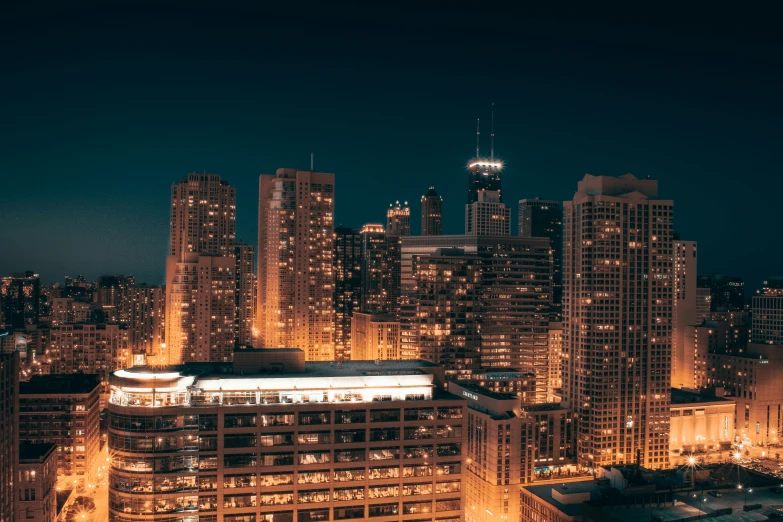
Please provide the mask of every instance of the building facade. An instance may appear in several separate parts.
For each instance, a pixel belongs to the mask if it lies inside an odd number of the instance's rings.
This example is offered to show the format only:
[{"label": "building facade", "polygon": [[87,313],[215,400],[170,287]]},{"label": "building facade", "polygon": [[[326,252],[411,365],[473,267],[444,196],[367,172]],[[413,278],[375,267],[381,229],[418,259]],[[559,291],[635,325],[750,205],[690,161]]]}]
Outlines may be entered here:
[{"label": "building facade", "polygon": [[428,191],[421,199],[422,208],[421,221],[421,236],[442,235],[442,197],[438,195],[434,187],[430,187]]},{"label": "building facade", "polygon": [[710,300],[711,312],[741,311],[745,309],[745,288],[743,279],[737,276],[729,276],[722,274],[709,274],[698,277],[697,285],[702,288],[710,288]]},{"label": "building facade", "polygon": [[659,199],[656,180],[640,180],[629,174],[617,178],[588,175],[579,184],[574,199],[565,203],[563,272],[564,276],[564,352],[563,381],[564,399],[577,416],[577,454],[581,467],[595,467],[618,463],[638,463],[651,469],[669,466],[669,413],[672,351],[673,271],[672,201]]},{"label": "building facade", "polygon": [[680,455],[689,454],[696,451],[704,451],[710,453],[729,447],[734,442],[735,430],[735,415],[736,403],[729,398],[691,391],[672,389],[670,432],[671,448],[674,455]]},{"label": "building facade", "polygon": [[500,191],[495,191],[481,190],[478,194],[475,202],[466,205],[465,218],[465,235],[492,236],[506,236],[510,235],[510,209],[503,204],[500,195]]},{"label": "building facade", "polygon": [[15,500],[16,490],[14,485],[16,481],[19,438],[18,422],[19,410],[19,381],[19,353],[2,353],[0,357],[0,522],[16,522]]},{"label": "building facade", "polygon": [[553,260],[552,267],[552,308],[550,312],[550,320],[556,322],[562,321],[562,259],[563,237],[563,206],[561,201],[536,199],[524,199],[519,201],[518,228],[518,236],[523,237],[549,237]]},{"label": "building facade", "polygon": [[397,360],[401,358],[400,323],[393,316],[384,314],[369,314],[361,312],[354,312],[351,322],[352,338],[351,360]]},{"label": "building facade", "polygon": [[696,293],[697,283],[696,271],[697,267],[697,246],[695,241],[674,240],[674,292],[673,337],[672,385],[679,388],[679,383],[691,382],[692,377],[694,353],[688,350],[688,335],[691,327],[699,323],[697,317],[697,297]]},{"label": "building facade", "polygon": [[[457,522],[462,518],[465,400],[440,392],[425,363],[385,362],[378,366],[371,362],[301,363],[302,371],[260,376],[249,372],[253,362],[238,362],[246,368],[242,376],[188,366],[157,371],[143,368],[115,372],[109,409],[109,445],[112,456],[109,478],[110,521],[167,520],[183,511],[202,520],[287,522],[356,519],[387,521],[406,519]],[[160,407],[149,408],[158,400]],[[235,354],[235,365],[242,356]]]},{"label": "building facade", "polygon": [[398,315],[400,307],[401,283],[401,236],[387,234],[381,225],[367,224],[361,229],[362,243],[362,262],[361,311],[368,313],[382,313]]},{"label": "building facade", "polygon": [[752,343],[783,345],[783,280],[779,278],[766,280],[763,286],[752,299]]},{"label": "building facade", "polygon": [[389,236],[406,236],[410,235],[410,207],[407,201],[402,204],[397,200],[394,204],[390,204],[389,208],[387,211],[387,224],[386,231]]},{"label": "building facade", "polygon": [[38,323],[40,312],[40,280],[38,274],[31,271],[0,277],[0,318],[0,324],[9,329],[24,329],[26,325],[34,325]]},{"label": "building facade", "polygon": [[100,446],[100,382],[97,375],[81,374],[57,375],[35,376],[29,381],[20,383],[19,408],[19,440],[35,443],[51,443],[58,445],[57,458],[57,475],[84,477],[88,480],[95,480],[96,467],[99,463],[97,459]]},{"label": "building facade", "polygon": [[268,347],[294,347],[304,349],[308,361],[334,360],[334,278],[333,267],[334,245],[334,212],[335,174],[279,168],[275,175],[260,175],[259,198],[258,327],[261,336],[260,345]]},{"label": "building facade", "polygon": [[352,342],[351,331],[353,314],[360,310],[362,295],[362,235],[359,230],[348,227],[335,227],[335,249],[334,264],[335,286],[334,296],[335,318],[335,361],[351,360]]},{"label": "building facade", "polygon": [[231,356],[235,340],[235,322],[236,262],[234,257],[236,237],[236,189],[216,175],[194,173],[172,186],[170,236],[170,248],[166,266],[166,350],[160,362],[168,364],[190,361],[222,361]]},{"label": "building facade", "polygon": [[548,332],[548,349],[549,363],[548,367],[549,373],[547,388],[547,402],[560,402],[562,390],[563,338],[563,327],[562,323],[556,322],[550,322]]},{"label": "building facade", "polygon": [[488,160],[478,157],[478,150],[477,157],[468,164],[468,193],[467,204],[469,205],[479,200],[479,193],[483,191],[493,191],[497,192],[499,201],[502,202],[502,190],[501,175],[503,168],[502,163],[493,159]]},{"label": "building facade", "polygon": [[55,485],[57,481],[57,445],[52,443],[37,443],[22,442],[19,446],[19,458],[17,490],[17,522],[29,521],[40,522],[54,522],[57,517],[57,502]]},{"label": "building facade", "polygon": [[257,300],[256,289],[256,280],[254,272],[255,266],[255,247],[244,243],[236,243],[234,253],[236,262],[235,275],[236,275],[235,304],[236,315],[235,324],[236,346],[253,346],[254,340],[253,331],[255,327],[256,304]]}]

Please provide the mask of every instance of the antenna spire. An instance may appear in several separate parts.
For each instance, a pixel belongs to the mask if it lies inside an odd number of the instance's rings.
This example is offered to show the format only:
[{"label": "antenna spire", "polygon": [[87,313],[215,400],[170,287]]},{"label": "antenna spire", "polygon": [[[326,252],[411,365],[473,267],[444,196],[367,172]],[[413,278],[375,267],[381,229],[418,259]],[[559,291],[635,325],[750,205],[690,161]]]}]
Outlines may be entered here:
[{"label": "antenna spire", "polygon": [[495,137],[494,130],[494,102],[492,103],[491,120],[491,161],[494,162],[494,135]]},{"label": "antenna spire", "polygon": [[310,157],[310,170],[313,171],[314,171],[314,154],[315,153],[311,152]]},{"label": "antenna spire", "polygon": [[480,125],[480,120],[481,119],[477,118],[477,122],[476,143],[476,159],[478,160],[480,156],[479,151],[479,146],[480,130],[479,123]]}]

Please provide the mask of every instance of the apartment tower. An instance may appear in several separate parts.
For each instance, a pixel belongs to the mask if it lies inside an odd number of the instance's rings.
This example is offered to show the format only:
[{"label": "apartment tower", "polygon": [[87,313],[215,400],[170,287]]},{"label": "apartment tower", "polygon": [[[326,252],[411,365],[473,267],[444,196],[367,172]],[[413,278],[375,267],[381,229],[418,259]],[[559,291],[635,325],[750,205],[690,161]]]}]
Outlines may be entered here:
[{"label": "apartment tower", "polygon": [[669,465],[669,419],[673,325],[674,278],[672,224],[672,201],[659,199],[657,181],[637,179],[629,173],[618,178],[588,175],[580,182],[574,198],[564,204],[564,248],[563,263],[564,285],[564,357],[563,376],[564,398],[575,413],[577,425],[577,456],[581,466],[593,468],[610,464],[637,463],[648,468],[661,468]]},{"label": "apartment tower", "polygon": [[334,360],[334,275],[333,268],[334,246],[334,200],[335,174],[285,168],[281,168],[273,175],[261,175],[259,186],[259,224],[258,299],[257,316],[260,344],[265,347],[302,348],[308,361]]},{"label": "apartment tower", "polygon": [[428,191],[421,199],[422,208],[421,221],[421,236],[442,235],[442,197],[438,195],[434,187],[430,187]]},{"label": "apartment tower", "polygon": [[361,303],[362,269],[362,235],[359,230],[341,226],[335,228],[335,250],[334,263],[335,285],[334,297],[335,317],[335,360],[350,360],[352,351],[352,327],[351,322],[354,313],[359,311]]},{"label": "apartment tower", "polygon": [[256,280],[254,272],[255,262],[255,246],[243,243],[235,244],[236,276],[235,304],[236,308],[236,345],[248,347],[253,346],[256,305]]}]

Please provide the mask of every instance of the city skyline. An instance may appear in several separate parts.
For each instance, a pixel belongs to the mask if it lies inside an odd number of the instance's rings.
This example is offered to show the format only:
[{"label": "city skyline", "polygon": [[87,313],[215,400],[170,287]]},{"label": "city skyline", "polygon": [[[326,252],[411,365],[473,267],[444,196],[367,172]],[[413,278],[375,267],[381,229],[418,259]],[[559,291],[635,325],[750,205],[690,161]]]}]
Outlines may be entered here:
[{"label": "city skyline", "polygon": [[[159,285],[164,279],[159,260],[167,241],[166,194],[172,183],[192,171],[216,173],[237,187],[237,238],[252,244],[256,231],[256,176],[283,166],[306,168],[314,151],[316,171],[335,172],[338,186],[355,187],[371,177],[374,190],[340,192],[335,201],[335,224],[360,228],[364,223],[381,222],[389,200],[417,201],[433,185],[443,198],[443,232],[461,232],[468,162],[475,151],[475,117],[482,118],[482,151],[489,151],[488,127],[491,102],[495,104],[495,155],[504,162],[504,198],[516,223],[516,201],[536,197],[564,201],[573,197],[573,186],[585,174],[618,176],[627,173],[657,179],[678,204],[675,231],[700,243],[700,271],[742,275],[750,293],[775,272],[779,246],[769,244],[757,222],[774,223],[780,216],[772,196],[781,188],[776,150],[780,101],[773,95],[781,83],[777,40],[738,14],[734,21],[684,8],[676,21],[654,13],[616,13],[603,20],[597,12],[581,24],[574,18],[533,11],[526,16],[504,16],[504,12],[424,11],[411,18],[405,9],[336,16],[313,9],[295,19],[286,11],[198,9],[185,13],[122,8],[76,12],[49,7],[75,33],[91,27],[93,39],[54,40],[58,28],[21,7],[14,8],[2,33],[12,82],[1,86],[6,125],[0,125],[0,172],[12,197],[3,207],[8,219],[7,253],[0,261],[0,273],[35,270],[49,283],[82,273],[94,279],[102,273],[132,273],[141,281]],[[478,43],[462,37],[473,21],[497,23],[497,40]],[[303,37],[292,47],[276,43],[283,29],[253,30],[257,22],[282,27],[295,20]],[[185,49],[176,42],[216,18],[224,20],[208,38]],[[461,81],[467,64],[496,72],[503,81],[482,83]],[[118,15],[143,25],[146,36],[113,27],[109,20]],[[314,79],[285,89],[266,79],[285,76]],[[753,201],[754,216],[733,212],[738,201]],[[737,181],[748,174],[757,177],[765,190]],[[412,208],[411,230],[420,231],[418,208]],[[327,27],[339,28],[319,49]],[[56,85],[43,100],[40,85]],[[60,62],[45,57],[56,48]],[[226,28],[245,17],[236,32]],[[365,42],[361,49],[350,43],[359,38]],[[357,16],[373,21],[355,25]],[[616,37],[627,45],[612,45]]]}]

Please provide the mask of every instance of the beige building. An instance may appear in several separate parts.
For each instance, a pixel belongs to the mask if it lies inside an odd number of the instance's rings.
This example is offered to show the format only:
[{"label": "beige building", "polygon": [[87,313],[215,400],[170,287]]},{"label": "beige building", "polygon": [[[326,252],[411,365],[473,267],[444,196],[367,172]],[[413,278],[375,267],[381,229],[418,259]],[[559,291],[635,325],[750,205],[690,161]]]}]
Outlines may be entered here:
[{"label": "beige building", "polygon": [[91,304],[78,301],[72,298],[62,297],[56,297],[52,299],[51,320],[51,326],[57,326],[63,324],[89,322],[91,319],[93,308]]},{"label": "beige building", "polygon": [[354,312],[351,322],[351,360],[396,360],[401,358],[401,352],[400,323],[393,316],[385,314],[374,314]]},{"label": "beige building", "polygon": [[734,424],[736,404],[732,399],[722,397],[722,390],[712,389],[710,394],[707,390],[681,390],[672,388],[672,393],[670,429],[670,447],[674,454],[690,453],[692,451],[702,451],[711,452],[727,446],[734,442],[735,428]]},{"label": "beige building", "polygon": [[564,399],[574,411],[577,424],[577,455],[581,466],[591,468],[613,464],[640,462],[644,467],[661,468],[669,464],[669,418],[673,325],[674,277],[672,227],[672,201],[659,199],[657,181],[638,179],[628,173],[620,178],[588,175],[580,182],[574,199],[564,203],[563,301],[564,305],[563,382]]},{"label": "beige building", "polygon": [[54,522],[57,516],[57,502],[55,485],[57,481],[57,455],[58,445],[51,443],[37,443],[21,442],[19,448],[19,457],[17,491],[17,522]]},{"label": "beige building", "polygon": [[370,361],[323,362],[305,363],[302,350],[274,350],[278,373],[270,376],[263,350],[236,352],[233,364],[186,366],[175,370],[136,368],[114,372],[109,410],[109,448],[112,455],[109,476],[110,519],[130,522],[179,516],[184,511],[200,520],[262,521],[281,522],[341,520],[407,520],[461,522],[463,510],[463,468],[465,464],[465,399],[442,392],[442,369],[422,361],[385,361],[379,366]]},{"label": "beige building", "polygon": [[236,190],[215,174],[191,174],[172,187],[170,241],[170,249],[166,267],[166,347],[159,361],[163,364],[176,364],[185,361],[225,361],[231,357],[235,339],[235,317],[236,265],[234,254],[236,235]]},{"label": "beige building", "polygon": [[261,175],[259,187],[258,292],[257,320],[261,347],[295,347],[303,350],[308,361],[328,361],[334,359],[334,276],[333,267],[334,245],[334,202],[335,174],[289,169],[278,169],[276,175]]},{"label": "beige building", "polygon": [[506,205],[501,202],[500,191],[480,190],[477,194],[477,201],[466,205],[465,220],[465,235],[492,236],[509,236],[511,220],[510,215],[510,210]]},{"label": "beige building", "polygon": [[699,323],[697,316],[697,279],[696,275],[697,265],[697,251],[696,242],[676,240],[673,247],[674,255],[674,292],[672,386],[677,387],[693,387],[692,376],[692,367],[693,353],[687,349],[688,328]]}]

